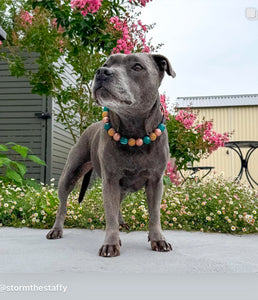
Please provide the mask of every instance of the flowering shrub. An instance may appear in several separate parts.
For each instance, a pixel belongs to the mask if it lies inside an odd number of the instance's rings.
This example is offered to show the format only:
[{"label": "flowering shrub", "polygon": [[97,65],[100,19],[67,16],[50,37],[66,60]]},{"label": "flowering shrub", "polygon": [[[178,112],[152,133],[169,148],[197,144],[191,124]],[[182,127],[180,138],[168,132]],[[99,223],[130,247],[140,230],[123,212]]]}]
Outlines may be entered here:
[{"label": "flowering shrub", "polygon": [[[212,121],[208,121],[202,120],[202,124],[197,121],[197,115],[193,113],[191,109],[189,108],[185,110],[181,110],[176,114],[169,114],[166,127],[167,127],[169,144],[171,157],[175,158],[178,171],[179,170],[185,168],[189,164],[193,165],[194,162],[199,162],[201,159],[206,158],[214,151],[220,147],[224,147],[225,143],[229,141],[230,132],[221,134],[214,131]],[[163,109],[168,114],[166,107],[163,105]],[[165,103],[164,98],[161,103]]]},{"label": "flowering shrub", "polygon": [[[258,232],[257,219],[258,199],[258,195],[256,191],[244,185],[229,181],[225,181],[222,176],[214,178],[210,178],[204,183],[197,180],[188,181],[183,185],[165,188],[161,204],[161,221],[163,229],[175,229],[209,231],[229,233],[253,233]],[[17,227],[24,226],[36,228],[50,228],[53,226],[59,202],[56,190],[53,183],[49,186],[45,185],[23,186],[16,185],[0,181],[0,226],[13,226]],[[70,194],[67,205],[67,215],[65,221],[65,227],[75,227],[91,229],[104,229],[105,225],[104,211],[102,200],[102,189],[101,182],[97,180],[92,189],[87,191],[84,202],[78,205],[78,199],[79,193],[75,191]],[[148,221],[149,217],[148,212],[145,192],[142,190],[136,193],[129,194],[122,204],[122,214],[125,221],[129,226],[131,230],[148,230]]]}]

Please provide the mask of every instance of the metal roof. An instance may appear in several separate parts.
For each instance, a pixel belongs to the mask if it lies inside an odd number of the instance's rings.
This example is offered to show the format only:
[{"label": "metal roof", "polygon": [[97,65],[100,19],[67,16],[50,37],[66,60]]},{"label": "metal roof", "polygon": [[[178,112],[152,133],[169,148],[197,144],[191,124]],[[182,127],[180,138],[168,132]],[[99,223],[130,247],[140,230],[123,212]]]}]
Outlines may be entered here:
[{"label": "metal roof", "polygon": [[193,107],[194,108],[218,107],[222,107],[243,106],[258,106],[258,94],[245,94],[241,95],[232,95],[210,96],[206,96],[184,97],[180,97],[176,98],[176,107],[181,108]]}]

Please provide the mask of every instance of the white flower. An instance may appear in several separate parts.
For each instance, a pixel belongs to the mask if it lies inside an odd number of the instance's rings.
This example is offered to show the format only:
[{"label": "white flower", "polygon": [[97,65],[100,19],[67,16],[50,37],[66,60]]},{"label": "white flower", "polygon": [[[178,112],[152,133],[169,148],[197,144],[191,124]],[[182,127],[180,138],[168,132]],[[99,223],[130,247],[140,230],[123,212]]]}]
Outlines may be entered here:
[{"label": "white flower", "polygon": [[33,219],[32,217],[32,222],[35,222],[36,220],[35,216]]},{"label": "white flower", "polygon": [[4,207],[8,208],[7,207],[10,205],[8,203],[4,203]]},{"label": "white flower", "polygon": [[175,222],[178,220],[176,219],[178,218],[174,217],[171,219]]},{"label": "white flower", "polygon": [[23,211],[23,208],[21,207],[20,206],[19,211]]},{"label": "white flower", "polygon": [[221,211],[219,209],[217,212],[218,215],[221,215]]},{"label": "white flower", "polygon": [[236,230],[236,227],[235,226],[231,226],[231,230],[234,231]]},{"label": "white flower", "polygon": [[22,223],[22,224],[26,224],[24,223],[26,222],[23,218]]}]

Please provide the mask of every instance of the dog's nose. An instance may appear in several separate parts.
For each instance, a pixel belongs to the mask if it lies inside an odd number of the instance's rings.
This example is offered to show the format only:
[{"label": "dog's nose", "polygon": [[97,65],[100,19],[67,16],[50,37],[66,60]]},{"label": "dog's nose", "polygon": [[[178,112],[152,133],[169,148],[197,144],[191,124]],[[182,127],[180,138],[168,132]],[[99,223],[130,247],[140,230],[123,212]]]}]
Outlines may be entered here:
[{"label": "dog's nose", "polygon": [[96,78],[100,80],[105,80],[113,76],[113,73],[111,69],[106,67],[102,67],[98,69],[96,73]]}]

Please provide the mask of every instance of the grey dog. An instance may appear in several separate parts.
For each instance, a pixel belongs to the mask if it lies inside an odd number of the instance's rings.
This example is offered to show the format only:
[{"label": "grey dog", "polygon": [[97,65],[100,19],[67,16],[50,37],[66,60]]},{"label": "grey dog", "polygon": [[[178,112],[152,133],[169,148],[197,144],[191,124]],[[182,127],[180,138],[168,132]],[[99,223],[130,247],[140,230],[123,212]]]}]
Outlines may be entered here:
[{"label": "grey dog", "polygon": [[[82,200],[89,181],[90,176],[93,169],[102,178],[103,190],[103,197],[106,225],[106,233],[104,242],[99,251],[99,256],[110,257],[119,256],[121,243],[119,236],[119,226],[126,226],[120,211],[120,204],[128,192],[134,192],[145,186],[149,216],[149,238],[152,250],[165,252],[173,250],[171,246],[165,239],[161,232],[160,215],[160,206],[163,189],[162,177],[169,157],[169,151],[167,134],[166,129],[151,142],[133,146],[114,140],[103,127],[103,122],[97,122],[87,128],[70,152],[65,166],[59,181],[58,192],[60,202],[54,226],[47,235],[47,239],[57,239],[62,237],[64,220],[66,215],[67,198],[79,178],[84,176],[79,201]],[[166,71],[169,76],[175,77],[175,73],[166,57],[156,54],[137,53],[128,55],[122,54],[111,55],[102,67],[97,70],[94,80],[93,89],[94,98],[99,105],[107,107],[109,121],[114,131],[122,137],[132,138],[136,139],[151,135],[163,120],[163,115],[160,109],[160,99],[158,89]]]}]

